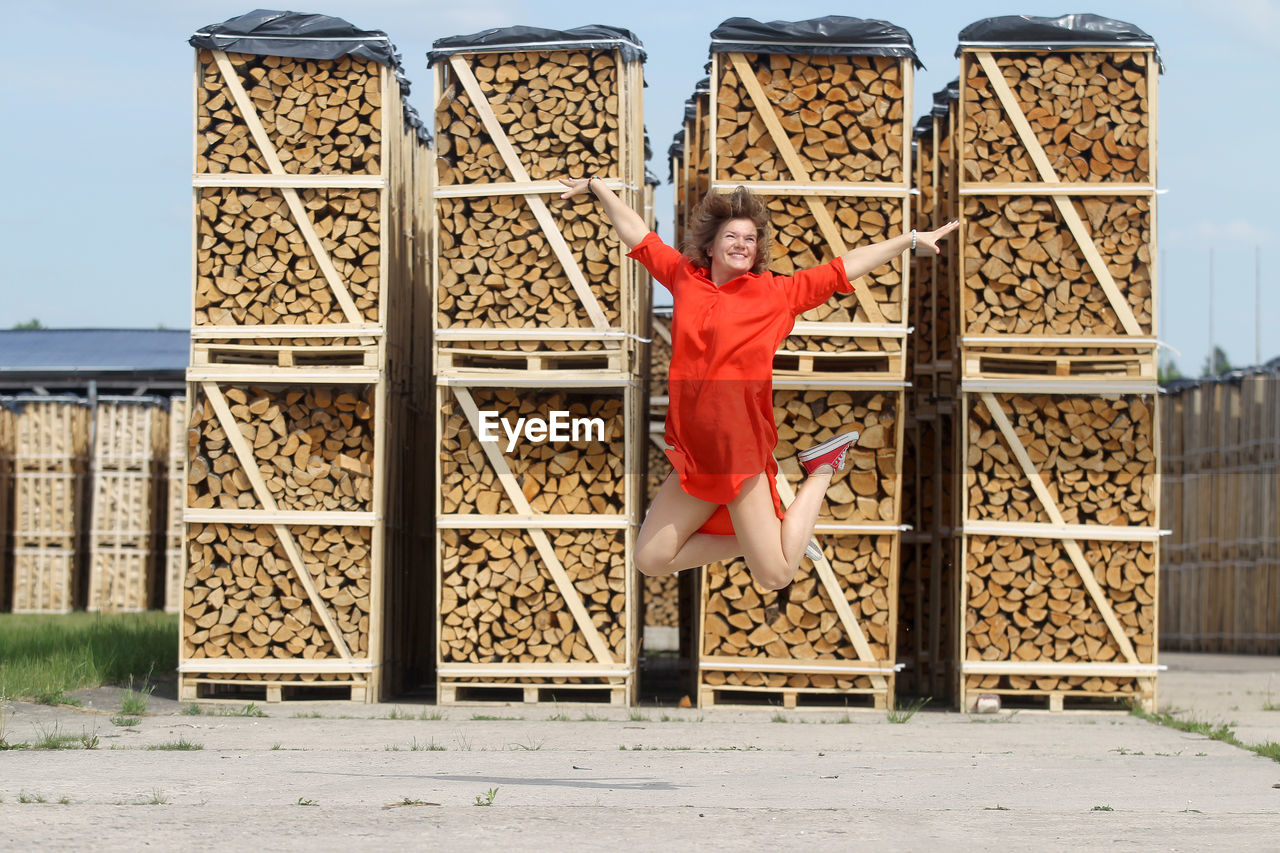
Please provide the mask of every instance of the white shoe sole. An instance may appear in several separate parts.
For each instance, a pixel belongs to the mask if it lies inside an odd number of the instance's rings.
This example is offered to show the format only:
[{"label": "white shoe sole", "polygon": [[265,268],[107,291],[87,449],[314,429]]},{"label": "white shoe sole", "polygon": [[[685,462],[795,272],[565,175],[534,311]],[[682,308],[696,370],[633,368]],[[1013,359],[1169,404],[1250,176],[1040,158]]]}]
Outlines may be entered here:
[{"label": "white shoe sole", "polygon": [[843,445],[850,445],[857,441],[860,436],[860,432],[855,430],[834,437],[813,447],[797,452],[797,458],[802,462],[806,462],[823,454]]},{"label": "white shoe sole", "polygon": [[809,557],[810,560],[816,563],[824,554],[814,540],[810,540],[805,549],[805,556]]}]

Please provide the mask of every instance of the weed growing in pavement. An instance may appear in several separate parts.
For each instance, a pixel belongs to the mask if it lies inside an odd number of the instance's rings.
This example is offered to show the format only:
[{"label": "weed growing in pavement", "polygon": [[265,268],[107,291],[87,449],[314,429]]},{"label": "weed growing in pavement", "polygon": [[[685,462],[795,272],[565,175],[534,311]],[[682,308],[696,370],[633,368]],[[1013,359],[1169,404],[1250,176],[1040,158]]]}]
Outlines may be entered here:
[{"label": "weed growing in pavement", "polygon": [[1114,808],[1108,805],[1097,805],[1092,807],[1091,811],[1102,812],[1110,812],[1114,811]]},{"label": "weed growing in pavement", "polygon": [[426,801],[416,798],[404,797],[401,801],[387,804],[387,807],[416,806],[436,806],[441,804]]},{"label": "weed growing in pavement", "polygon": [[136,716],[146,714],[150,695],[155,688],[148,686],[141,690],[134,689],[132,674],[129,678],[129,685],[126,693],[121,698],[121,715]]},{"label": "weed growing in pavement", "polygon": [[920,710],[931,701],[931,697],[923,697],[914,701],[902,708],[896,708],[888,710],[886,715],[889,723],[898,724],[904,724],[910,720]]},{"label": "weed growing in pavement", "polygon": [[433,739],[425,743],[420,744],[415,737],[412,742],[410,747],[411,751],[444,751],[448,748],[442,745],[437,745]]},{"label": "weed growing in pavement", "polygon": [[629,712],[628,720],[632,722],[645,722],[650,721],[650,717],[645,713],[637,709],[634,709]]},{"label": "weed growing in pavement", "polygon": [[1266,693],[1266,700],[1262,706],[1262,710],[1267,711],[1280,711],[1280,703],[1273,702],[1272,697],[1271,682],[1269,677]]},{"label": "weed growing in pavement", "polygon": [[457,732],[455,735],[455,739],[458,745],[459,750],[464,751],[471,751],[472,748],[470,739],[466,737],[466,735],[461,732]]},{"label": "weed growing in pavement", "polygon": [[157,789],[154,789],[150,798],[142,802],[142,804],[149,805],[165,805],[170,803],[167,795]]},{"label": "weed growing in pavement", "polygon": [[145,747],[146,750],[153,751],[188,751],[203,750],[203,745],[195,742],[189,741],[184,736],[180,736],[178,740],[149,745]]},{"label": "weed growing in pavement", "polygon": [[110,716],[109,720],[112,724],[121,727],[130,727],[139,725],[141,722],[141,717],[137,717],[118,715]]},{"label": "weed growing in pavement", "polygon": [[219,716],[231,716],[244,717],[265,718],[269,716],[268,714],[252,702],[251,702],[241,708],[222,708],[217,711]]},{"label": "weed growing in pavement", "polygon": [[516,743],[512,745],[513,750],[534,751],[541,750],[544,742],[542,739],[535,742],[531,741],[528,743]]},{"label": "weed growing in pavement", "polygon": [[68,696],[60,689],[44,691],[35,694],[33,698],[37,704],[42,704],[51,706],[66,705],[82,707],[83,703],[81,700]]},{"label": "weed growing in pavement", "polygon": [[479,806],[492,806],[497,793],[499,789],[495,787],[488,790],[485,794],[476,796],[474,805]]},{"label": "weed growing in pavement", "polygon": [[579,720],[585,722],[592,722],[609,721],[609,718],[605,716],[599,716],[585,711]]},{"label": "weed growing in pavement", "polygon": [[438,710],[431,711],[423,711],[417,719],[427,721],[438,721],[446,719],[443,712]]},{"label": "weed growing in pavement", "polygon": [[1131,714],[1151,722],[1181,731],[1201,734],[1212,739],[1251,751],[1260,756],[1280,762],[1280,744],[1273,742],[1256,745],[1247,744],[1239,740],[1231,725],[1226,723],[1213,724],[1208,722],[1180,720],[1168,712],[1150,713],[1136,706],[1130,709]]},{"label": "weed growing in pavement", "polygon": [[181,713],[187,716],[201,716],[204,712],[201,706],[193,702],[184,708]]},{"label": "weed growing in pavement", "polygon": [[21,803],[26,804],[33,803],[46,803],[47,799],[42,795],[34,795],[23,791],[19,793],[18,802]]},{"label": "weed growing in pavement", "polygon": [[291,718],[298,719],[316,719],[323,718],[323,715],[317,711],[312,711],[310,712],[298,712],[293,714]]},{"label": "weed growing in pavement", "polygon": [[58,799],[57,803],[63,805],[69,805],[73,803],[69,796],[64,795]]},{"label": "weed growing in pavement", "polygon": [[271,751],[278,751],[282,749],[282,745],[281,742],[274,742],[271,747]]},{"label": "weed growing in pavement", "polygon": [[41,750],[60,750],[81,748],[86,749],[93,749],[98,746],[99,740],[97,734],[82,731],[80,735],[59,733],[56,723],[52,731],[41,730],[38,739],[29,746],[30,749]]},{"label": "weed growing in pavement", "polygon": [[407,720],[412,719],[412,715],[405,713],[400,710],[399,706],[395,706],[389,714],[384,718],[390,720]]},{"label": "weed growing in pavement", "polygon": [[772,716],[770,721],[774,723],[788,723],[789,721],[785,715],[780,712],[774,712],[773,716]]},{"label": "weed growing in pavement", "polygon": [[998,804],[993,807],[984,807],[984,811],[985,810],[1007,811],[1011,809]]},{"label": "weed growing in pavement", "polygon": [[568,715],[561,713],[557,713],[548,717],[548,721],[567,722],[572,720]]},{"label": "weed growing in pavement", "polygon": [[1120,748],[1112,749],[1111,752],[1116,752],[1124,756],[1142,756],[1146,754],[1142,751],[1133,751],[1123,747]]},{"label": "weed growing in pavement", "polygon": [[501,716],[497,715],[473,714],[470,719],[473,721],[514,721],[523,720],[523,717]]},{"label": "weed growing in pavement", "polygon": [[300,806],[318,806],[318,802],[311,799],[307,799],[303,797],[299,797],[296,804]]}]

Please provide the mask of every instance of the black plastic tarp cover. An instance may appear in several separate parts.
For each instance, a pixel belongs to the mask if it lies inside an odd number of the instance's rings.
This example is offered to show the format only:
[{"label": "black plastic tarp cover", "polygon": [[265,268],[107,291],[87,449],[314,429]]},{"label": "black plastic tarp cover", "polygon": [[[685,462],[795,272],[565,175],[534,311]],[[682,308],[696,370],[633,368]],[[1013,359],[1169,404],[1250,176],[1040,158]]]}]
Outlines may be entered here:
[{"label": "black plastic tarp cover", "polygon": [[428,64],[432,65],[452,54],[482,48],[515,50],[524,49],[542,50],[567,49],[603,50],[620,49],[624,61],[644,61],[645,52],[639,39],[629,30],[603,25],[591,25],[565,30],[554,30],[535,27],[519,26],[491,29],[470,35],[454,36],[433,41],[433,50],[428,53]]},{"label": "black plastic tarp cover", "polygon": [[827,16],[796,22],[775,21],[763,23],[750,18],[735,17],[726,20],[711,32],[711,52],[785,53],[795,55],[832,55],[845,56],[864,55],[910,57],[917,68],[923,67],[916,53],[910,32],[886,21],[839,16]]},{"label": "black plastic tarp cover", "polygon": [[1132,24],[1091,14],[1070,14],[1054,18],[1020,15],[1001,16],[984,19],[967,26],[958,34],[959,46],[956,53],[966,46],[985,45],[1017,46],[1038,50],[1069,49],[1084,46],[1098,46],[1115,47],[1128,45],[1154,48],[1157,62],[1163,67],[1154,37]]},{"label": "black plastic tarp cover", "polygon": [[944,117],[948,114],[950,102],[958,100],[960,93],[960,81],[957,79],[952,81],[944,88],[934,93],[931,111],[931,115],[938,117]]},{"label": "black plastic tarp cover", "polygon": [[[246,54],[320,60],[334,60],[348,55],[376,62],[392,69],[404,98],[410,94],[411,83],[404,74],[400,57],[386,33],[379,30],[362,30],[340,18],[323,15],[260,9],[200,29],[187,40],[192,47]],[[415,110],[405,101],[404,106],[405,122],[423,142],[431,143],[430,133]]]}]

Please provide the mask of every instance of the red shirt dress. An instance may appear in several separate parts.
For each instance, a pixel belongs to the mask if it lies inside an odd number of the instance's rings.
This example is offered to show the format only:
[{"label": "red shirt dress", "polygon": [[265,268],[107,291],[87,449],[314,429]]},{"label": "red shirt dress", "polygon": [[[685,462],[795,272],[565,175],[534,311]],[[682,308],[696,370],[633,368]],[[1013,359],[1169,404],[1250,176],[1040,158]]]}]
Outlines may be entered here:
[{"label": "red shirt dress", "polygon": [[779,439],[773,413],[772,374],[774,354],[793,328],[796,316],[827,301],[836,292],[853,292],[841,259],[791,276],[746,273],[718,287],[709,279],[709,271],[697,268],[651,231],[627,256],[638,261],[673,294],[672,353],[669,377],[669,406],[665,428],[666,452],[686,494],[720,505],[698,532],[732,536],[734,531],[726,506],[739,492],[743,483],[764,471],[767,475],[778,519],[785,517],[775,483],[778,467],[772,453]]}]

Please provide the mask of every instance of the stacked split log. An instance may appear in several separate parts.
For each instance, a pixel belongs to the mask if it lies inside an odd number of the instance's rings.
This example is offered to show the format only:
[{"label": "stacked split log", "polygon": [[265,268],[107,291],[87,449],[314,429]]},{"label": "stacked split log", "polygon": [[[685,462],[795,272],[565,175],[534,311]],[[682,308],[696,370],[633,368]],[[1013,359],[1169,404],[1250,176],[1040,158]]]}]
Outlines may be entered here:
[{"label": "stacked split log", "polygon": [[[877,708],[892,704],[896,637],[909,269],[905,254],[855,282],[855,294],[839,294],[801,317],[774,362],[775,416],[779,429],[779,494],[788,505],[803,480],[795,452],[854,428],[863,434],[848,454],[847,469],[833,479],[815,534],[825,554],[816,566],[805,558],[793,584],[789,603],[754,584],[743,560],[711,566],[701,596],[700,703],[732,701],[737,693],[771,692],[790,705],[809,693],[863,694]],[[912,227],[911,93],[915,56],[908,33],[885,23],[833,17],[777,27],[734,18],[713,32],[708,173],[713,191],[745,186],[763,197],[770,214],[775,246],[769,269],[783,276],[824,264],[853,248],[890,237]],[[866,38],[871,28],[879,30],[880,40]]]},{"label": "stacked split log", "polygon": [[1119,21],[1086,31],[1070,17],[1033,22],[1058,34],[1053,51],[1027,40],[1025,19],[990,19],[961,32],[960,110],[955,134],[961,217],[958,301],[963,402],[963,497],[961,706],[970,707],[980,692],[1047,698],[1052,709],[1079,696],[1105,696],[1155,706],[1159,507],[1154,345],[1155,88],[1159,64],[1152,39]]},{"label": "stacked split log", "polygon": [[468,45],[469,36],[438,40],[431,61],[436,68],[437,185],[435,203],[438,252],[433,283],[438,341],[448,343],[438,351],[439,369],[485,363],[471,351],[502,350],[516,353],[610,351],[629,370],[641,370],[635,338],[645,323],[634,264],[624,260],[625,250],[596,201],[588,196],[561,203],[559,177],[598,177],[606,180],[633,209],[642,210],[644,197],[643,130],[640,113],[642,79],[639,49],[626,31],[592,27],[578,39],[561,39],[545,30],[527,44],[537,49],[504,50],[494,41]]},{"label": "stacked split log", "polygon": [[429,219],[422,197],[430,178],[430,156],[390,42],[383,35],[328,18],[323,40],[298,35],[293,14],[255,12],[208,28],[190,40],[196,49],[195,296],[188,394],[173,414],[183,428],[169,437],[184,466],[177,480],[186,524],[180,600],[165,598],[183,614],[180,692],[185,699],[217,694],[248,682],[265,688],[267,700],[281,699],[283,688],[322,680],[357,701],[374,700],[415,664],[412,652],[392,663],[386,648],[425,603],[411,540],[422,527],[417,503],[404,498],[424,462],[408,414],[428,407],[425,375],[415,372],[429,323],[424,296]]},{"label": "stacked split log", "polygon": [[[904,520],[912,529],[904,535],[902,575],[899,586],[899,660],[905,664],[901,685],[906,691],[944,702],[955,693],[956,628],[955,611],[958,500],[956,466],[958,459],[955,340],[950,309],[957,242],[953,239],[943,242],[941,253],[924,252],[914,257],[909,315],[914,327],[907,426],[908,463],[912,469],[904,478]],[[934,229],[955,218],[955,177],[951,154],[951,127],[954,121],[956,84],[934,94],[933,109],[916,124],[916,184],[920,192],[915,228],[922,230]]]},{"label": "stacked split log", "polygon": [[99,398],[93,414],[92,488],[90,501],[88,611],[143,611],[150,606],[153,556],[152,523],[157,501],[159,484],[155,435],[167,432],[167,417],[160,399],[143,397],[117,398]]},{"label": "stacked split log", "polygon": [[[911,218],[911,93],[915,55],[907,32],[875,21],[881,35],[875,46],[844,47],[836,42],[859,43],[870,22],[834,17],[820,22],[799,22],[787,33],[761,35],[756,24],[751,52],[743,52],[744,33],[730,20],[712,34],[713,102],[711,145],[712,188],[723,189],[743,184],[766,195],[774,231],[773,271],[784,274],[825,263],[854,247],[903,232]],[[785,351],[830,355],[887,354],[889,358],[831,361],[831,371],[868,373],[879,378],[904,379],[908,269],[904,255],[855,283],[856,294],[840,296],[802,316],[797,332],[782,345]],[[832,27],[849,36],[816,38]],[[815,47],[810,42],[831,42],[830,48]]]},{"label": "stacked split log", "polygon": [[14,414],[12,540],[13,565],[12,610],[16,613],[67,613],[77,605],[83,594],[78,578],[77,555],[83,518],[81,508],[89,445],[89,416],[83,401],[76,398],[44,397],[16,397],[9,400]]},{"label": "stacked split log", "polygon": [[[523,28],[437,40],[429,60],[436,70],[437,183],[433,199],[437,249],[432,285],[436,333],[434,364],[437,387],[437,699],[443,703],[491,698],[514,688],[532,702],[551,691],[598,692],[618,703],[634,692],[639,610],[630,546],[643,500],[649,286],[593,197],[559,200],[561,177],[596,177],[606,181],[628,205],[646,217],[645,139],[640,114],[643,52],[632,34],[604,26],[561,32]],[[563,418],[565,435],[551,434],[553,416]],[[548,428],[541,433],[519,431],[536,421]]]},{"label": "stacked split log", "polygon": [[1280,654],[1280,463],[1280,361],[1268,365],[1237,372],[1215,379],[1174,383],[1160,399],[1163,503],[1162,525],[1173,532],[1162,548],[1160,591],[1160,642],[1165,649],[1226,653]]}]

